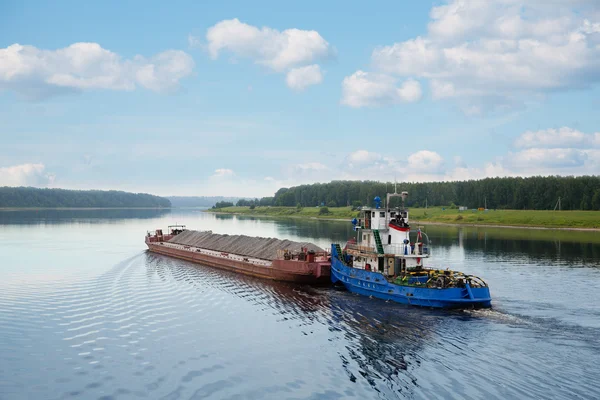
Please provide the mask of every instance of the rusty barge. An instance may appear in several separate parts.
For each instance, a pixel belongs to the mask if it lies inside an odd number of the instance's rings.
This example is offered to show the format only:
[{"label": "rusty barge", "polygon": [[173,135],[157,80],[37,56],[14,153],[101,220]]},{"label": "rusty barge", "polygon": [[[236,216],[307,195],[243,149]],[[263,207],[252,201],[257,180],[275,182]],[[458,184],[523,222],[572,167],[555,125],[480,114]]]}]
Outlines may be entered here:
[{"label": "rusty barge", "polygon": [[330,284],[330,273],[331,259],[328,252],[312,243],[300,242],[270,238],[253,237],[242,235],[230,235],[216,234],[209,231],[188,230],[182,225],[168,226],[168,234],[164,234],[161,229],[146,233],[145,242],[151,252],[157,253],[205,265],[265,279],[311,284]]}]

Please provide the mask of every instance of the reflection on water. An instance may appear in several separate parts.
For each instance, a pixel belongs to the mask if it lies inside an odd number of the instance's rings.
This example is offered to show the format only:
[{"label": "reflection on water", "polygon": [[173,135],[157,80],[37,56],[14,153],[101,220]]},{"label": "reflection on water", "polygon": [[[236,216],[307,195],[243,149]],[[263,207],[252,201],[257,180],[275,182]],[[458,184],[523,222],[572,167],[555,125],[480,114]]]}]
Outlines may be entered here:
[{"label": "reflection on water", "polygon": [[134,219],[148,219],[164,217],[170,213],[172,209],[51,209],[23,210],[15,209],[17,210],[4,211],[0,210],[0,224],[34,224],[47,223],[51,224],[80,222],[78,223],[103,223],[109,220]]},{"label": "reflection on water", "polygon": [[599,245],[533,233],[509,235],[506,231],[426,226],[434,245],[433,263],[459,269],[482,276],[489,282],[494,300],[494,309],[458,312],[415,308],[355,295],[339,289],[314,288],[260,280],[145,252],[142,237],[145,231],[178,222],[196,229],[313,241],[323,246],[352,237],[351,224],[325,221],[276,220],[208,214],[192,210],[153,214],[125,211],[126,217],[87,210],[41,217],[37,214],[7,217],[0,211],[0,364],[0,398],[20,399],[37,398],[141,398],[164,399],[215,398],[223,399],[378,398],[597,398],[600,391],[600,309]]},{"label": "reflection on water", "polygon": [[[215,213],[214,215],[215,219],[220,220],[232,220],[234,219],[239,217],[233,214],[221,213]],[[251,218],[252,220],[252,216],[247,218]],[[244,218],[246,217],[241,217]]]},{"label": "reflection on water", "polygon": [[533,255],[537,259],[545,258],[551,260],[561,259],[568,260],[576,259],[588,265],[598,265],[597,261],[600,257],[600,232],[594,231],[581,231],[502,228],[465,227],[426,226],[422,229],[433,237],[435,247],[444,247],[449,248],[458,245],[471,251],[482,251],[487,257],[507,255],[512,258],[516,255],[525,256]]}]

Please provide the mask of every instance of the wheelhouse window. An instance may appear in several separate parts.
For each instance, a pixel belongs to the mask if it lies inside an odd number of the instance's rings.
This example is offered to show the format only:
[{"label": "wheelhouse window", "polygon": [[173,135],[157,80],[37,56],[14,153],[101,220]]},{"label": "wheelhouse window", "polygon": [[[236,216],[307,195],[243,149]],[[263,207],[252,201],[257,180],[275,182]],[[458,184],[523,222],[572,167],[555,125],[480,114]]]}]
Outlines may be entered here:
[{"label": "wheelhouse window", "polygon": [[376,213],[374,212],[372,212],[372,217],[375,217]]},{"label": "wheelhouse window", "polygon": [[385,212],[380,212],[380,217],[385,217]]}]

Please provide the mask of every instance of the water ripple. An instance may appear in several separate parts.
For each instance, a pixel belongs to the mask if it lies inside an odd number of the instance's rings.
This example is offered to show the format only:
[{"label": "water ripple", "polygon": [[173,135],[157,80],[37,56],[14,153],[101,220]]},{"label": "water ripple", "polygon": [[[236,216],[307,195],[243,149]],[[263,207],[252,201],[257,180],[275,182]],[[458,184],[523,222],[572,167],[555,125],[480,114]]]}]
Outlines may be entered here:
[{"label": "water ripple", "polygon": [[[452,312],[414,308],[358,296],[338,289],[315,288],[265,281],[144,252],[125,260],[95,277],[81,276],[62,283],[5,278],[0,284],[0,398],[128,398],[143,397],[173,399],[310,398],[475,398],[594,398],[600,391],[597,379],[600,351],[598,328],[559,316],[567,312],[590,320],[600,316],[594,307],[573,311],[564,304],[543,300],[516,300],[509,295],[499,296],[495,310]],[[547,310],[543,316],[535,315],[536,310]],[[513,268],[502,261],[504,271]]]}]

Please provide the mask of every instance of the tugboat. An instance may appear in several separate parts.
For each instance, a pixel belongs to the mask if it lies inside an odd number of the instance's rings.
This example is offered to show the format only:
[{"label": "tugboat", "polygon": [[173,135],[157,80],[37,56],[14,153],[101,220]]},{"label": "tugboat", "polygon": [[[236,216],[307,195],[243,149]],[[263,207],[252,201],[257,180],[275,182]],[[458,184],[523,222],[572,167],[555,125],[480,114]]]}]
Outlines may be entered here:
[{"label": "tugboat", "polygon": [[[359,219],[351,220],[358,237],[349,241],[343,251],[339,244],[331,244],[331,280],[342,284],[351,292],[405,304],[429,307],[446,308],[491,308],[491,299],[488,286],[481,278],[456,271],[435,269],[424,267],[424,262],[431,254],[429,239],[420,229],[412,232],[409,223],[409,213],[404,204],[409,192],[387,194],[385,205],[390,205],[390,198],[401,197],[402,206],[395,208],[381,208],[381,198],[374,197],[375,208],[363,208]],[[415,239],[411,241],[411,231]]]}]

